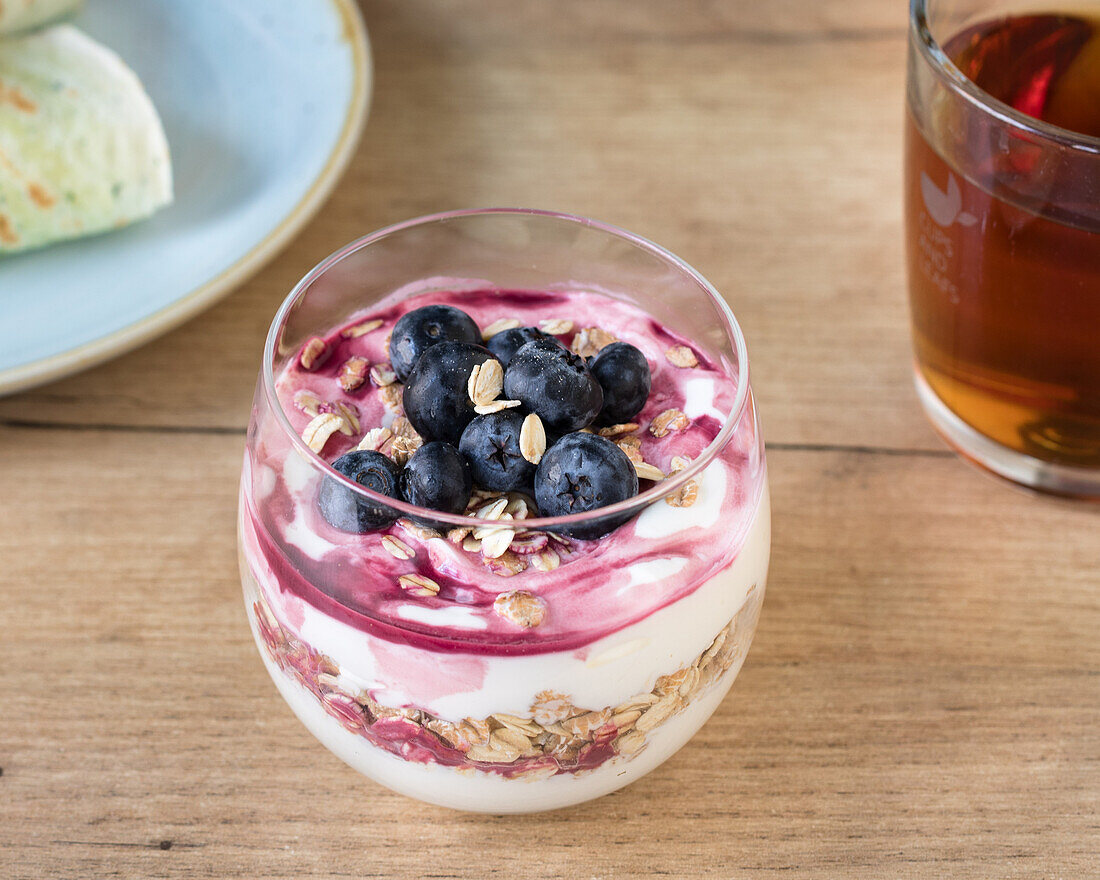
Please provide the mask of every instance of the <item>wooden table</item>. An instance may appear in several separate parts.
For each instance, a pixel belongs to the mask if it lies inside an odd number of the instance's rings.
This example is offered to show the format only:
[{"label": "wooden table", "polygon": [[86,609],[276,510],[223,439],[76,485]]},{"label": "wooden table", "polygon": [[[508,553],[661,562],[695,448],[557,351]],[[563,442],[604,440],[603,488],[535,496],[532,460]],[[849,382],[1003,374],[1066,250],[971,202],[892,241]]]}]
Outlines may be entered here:
[{"label": "wooden table", "polygon": [[[1028,496],[976,472],[947,451],[925,423],[912,391],[899,203],[905,3],[874,0],[715,3],[372,0],[363,5],[375,52],[377,92],[362,146],[333,198],[283,254],[219,306],[170,335],[96,370],[0,402],[0,622],[0,877],[479,877],[964,878],[1100,876],[1100,522],[1097,509]],[[775,508],[773,566],[760,630],[740,679],[709,725],[670,762],[628,789],[574,810],[514,819],[457,814],[398,797],[361,778],[316,744],[274,691],[248,633],[237,580],[234,523],[236,484],[253,385],[267,322],[291,285],[320,258],[356,235],[423,212],[488,204],[531,205],[592,215],[640,232],[687,258],[726,293],[745,328],[767,439]]]}]

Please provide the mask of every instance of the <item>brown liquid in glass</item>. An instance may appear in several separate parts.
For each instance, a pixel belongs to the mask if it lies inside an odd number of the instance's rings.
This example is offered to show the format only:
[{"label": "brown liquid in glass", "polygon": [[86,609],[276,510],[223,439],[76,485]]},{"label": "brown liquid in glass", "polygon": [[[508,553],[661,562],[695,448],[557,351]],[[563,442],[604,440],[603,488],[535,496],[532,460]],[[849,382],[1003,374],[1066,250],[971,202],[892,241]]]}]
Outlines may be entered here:
[{"label": "brown liquid in glass", "polygon": [[[1052,174],[1050,166],[1035,167],[1039,150],[991,148],[990,129],[956,116],[947,121],[957,130],[955,154],[987,158],[967,161],[966,172],[931,148],[910,116],[906,131],[910,291],[917,361],[924,379],[950,409],[981,433],[1019,452],[1059,464],[1100,468],[1100,227],[1074,210],[1091,199],[1093,218],[1100,193],[1055,169],[1045,199],[1002,199],[1012,175]],[[968,77],[995,97],[1029,115],[1082,134],[1100,138],[1100,20],[1071,16],[1036,15],[1006,18],[967,29],[946,43],[943,50]]]}]

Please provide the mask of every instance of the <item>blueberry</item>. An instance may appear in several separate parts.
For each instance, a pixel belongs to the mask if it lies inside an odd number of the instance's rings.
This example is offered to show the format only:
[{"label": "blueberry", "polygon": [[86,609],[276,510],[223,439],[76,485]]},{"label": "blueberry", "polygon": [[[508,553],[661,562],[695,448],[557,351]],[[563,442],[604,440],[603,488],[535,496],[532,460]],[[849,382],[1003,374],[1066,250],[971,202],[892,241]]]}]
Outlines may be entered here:
[{"label": "blueberry", "polygon": [[591,373],[583,359],[556,344],[548,345],[539,340],[526,344],[515,353],[505,373],[504,384],[504,397],[521,401],[530,410],[539,415],[546,429],[552,433],[564,433],[586,427],[602,409],[603,394],[599,383]]},{"label": "blueberry", "polygon": [[419,434],[427,440],[443,440],[456,445],[463,430],[476,414],[468,394],[467,385],[473,366],[492,359],[490,352],[482,346],[467,342],[440,342],[426,349],[409,376],[403,391],[403,404],[406,416]]},{"label": "blueberry", "polygon": [[536,467],[522,456],[519,443],[520,433],[525,416],[513,408],[495,413],[475,417],[465,429],[459,443],[459,448],[468,462],[475,482],[482,488],[499,491],[512,491],[530,488]]},{"label": "blueberry", "polygon": [[[398,511],[379,503],[370,501],[332,479],[326,479],[321,486],[318,499],[320,511],[326,520],[336,528],[349,533],[363,533],[388,527],[399,517]],[[398,486],[401,470],[391,459],[379,452],[365,450],[348,452],[334,461],[331,466],[344,476],[373,491],[395,498],[399,497]]]},{"label": "blueberry", "polygon": [[472,490],[472,478],[465,460],[457,448],[450,443],[435,441],[425,444],[415,451],[407,463],[400,481],[402,497],[411,504],[451,513],[460,513],[465,510]]},{"label": "blueberry", "polygon": [[557,340],[543,333],[537,328],[528,326],[509,329],[500,332],[494,335],[487,341],[486,346],[506,368],[517,350],[529,342],[540,340],[549,340],[560,346]]},{"label": "blueberry", "polygon": [[463,342],[477,344],[481,342],[481,335],[477,325],[469,315],[459,309],[446,305],[432,305],[419,308],[407,313],[398,320],[393,328],[389,350],[391,364],[399,381],[405,382],[420,357],[427,348],[445,341]]},{"label": "blueberry", "polygon": [[615,342],[603,348],[589,364],[589,368],[601,386],[603,393],[603,405],[598,418],[599,422],[606,425],[628,422],[641,411],[645,404],[651,388],[651,376],[648,363],[643,353],[636,347],[624,342]]},{"label": "blueberry", "polygon": [[[606,438],[586,433],[573,433],[565,436],[544,453],[535,475],[535,499],[542,516],[559,516],[591,511],[632,497],[638,493],[638,477],[632,464],[623,451]],[[631,514],[620,514],[580,525],[559,528],[563,533],[582,539],[591,539],[603,536],[629,519]]]}]

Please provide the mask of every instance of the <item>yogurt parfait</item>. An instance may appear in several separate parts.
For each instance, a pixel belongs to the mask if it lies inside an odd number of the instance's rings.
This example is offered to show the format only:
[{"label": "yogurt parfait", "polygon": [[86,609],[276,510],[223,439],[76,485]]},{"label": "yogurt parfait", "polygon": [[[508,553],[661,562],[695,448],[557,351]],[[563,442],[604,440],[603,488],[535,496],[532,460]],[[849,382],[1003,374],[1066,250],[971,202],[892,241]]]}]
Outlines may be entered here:
[{"label": "yogurt parfait", "polygon": [[639,778],[679,749],[716,709],[740,669],[757,623],[769,563],[770,515],[763,447],[749,384],[745,343],[728,307],[704,279],[668,252],[627,233],[577,217],[520,210],[464,211],[411,221],[356,241],[312,270],[286,300],[269,333],[245,454],[239,516],[240,556],[247,612],[264,662],[281,694],[312,733],[352,767],[396,791],[448,807],[498,813],[560,808],[606,794]]}]

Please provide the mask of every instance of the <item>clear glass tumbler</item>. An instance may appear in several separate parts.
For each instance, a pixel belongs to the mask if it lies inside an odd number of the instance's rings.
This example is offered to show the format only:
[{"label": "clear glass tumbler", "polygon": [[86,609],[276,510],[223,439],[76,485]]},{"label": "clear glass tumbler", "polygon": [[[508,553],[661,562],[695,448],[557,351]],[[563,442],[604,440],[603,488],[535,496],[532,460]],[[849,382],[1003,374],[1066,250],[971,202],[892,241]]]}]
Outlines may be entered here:
[{"label": "clear glass tumbler", "polygon": [[[665,250],[632,234],[582,218],[525,210],[461,211],[413,220],[361,238],[319,264],[291,292],[270,326],[248,434],[240,494],[239,547],[247,613],[265,665],[282,695],[309,730],[340,758],[374,780],[415,798],[460,809],[506,813],[563,807],[603,795],[635,780],[677,751],[716,709],[740,668],[756,628],[770,553],[770,516],[764,450],[749,384],[746,344],[727,304],[699,274]],[[507,496],[511,550],[487,558],[478,546],[503,525],[492,498],[462,515],[423,509],[380,495],[341,476],[300,437],[301,406],[319,414],[337,410],[312,393],[289,400],[279,380],[317,337],[355,322],[336,336],[381,349],[392,317],[420,297],[437,292],[538,306],[544,297],[602,317],[611,332],[622,309],[640,309],[647,317],[632,324],[641,346],[662,327],[690,343],[679,348],[645,350],[662,396],[643,412],[650,424],[627,425],[667,478],[620,504],[573,516],[524,519],[531,499]],[[334,483],[398,517],[390,529],[366,534],[340,534],[317,513],[318,492]],[[351,441],[402,432],[400,401],[383,370],[381,386],[361,385],[362,416],[378,394],[388,401],[387,425],[341,422]],[[666,461],[685,422],[707,438],[691,457]],[[621,525],[604,538],[578,541],[561,533],[606,518]],[[683,422],[653,417],[675,407]],[[570,333],[558,312],[556,332]]]},{"label": "clear glass tumbler", "polygon": [[1044,13],[1034,4],[967,0],[912,0],[909,34],[905,187],[908,270],[918,395],[934,426],[954,449],[986,469],[1025,486],[1058,494],[1100,498],[1100,147],[1100,108],[1080,96],[1100,86],[1100,4],[1070,4],[1059,13]]}]

